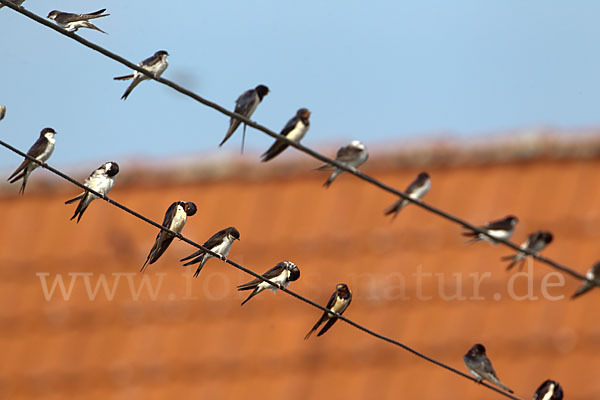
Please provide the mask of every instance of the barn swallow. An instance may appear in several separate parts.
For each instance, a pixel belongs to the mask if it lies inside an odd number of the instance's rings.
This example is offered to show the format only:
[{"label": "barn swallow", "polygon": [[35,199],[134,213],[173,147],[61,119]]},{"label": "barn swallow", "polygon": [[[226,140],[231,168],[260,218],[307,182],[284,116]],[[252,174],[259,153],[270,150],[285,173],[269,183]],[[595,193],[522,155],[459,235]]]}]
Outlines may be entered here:
[{"label": "barn swallow", "polygon": [[[84,186],[105,196],[110,191],[114,184],[115,178],[119,171],[119,165],[115,162],[106,162],[91,173],[89,177],[84,181]],[[79,200],[79,203],[71,220],[77,217],[77,224],[85,211],[92,201],[99,198],[99,197],[86,190],[86,191],[71,199],[66,201],[65,204],[69,204]]]},{"label": "barn swallow", "polygon": [[0,120],[4,119],[6,112],[6,106],[2,105],[0,107]]},{"label": "barn swallow", "polygon": [[[252,89],[246,91],[237,98],[236,103],[235,110],[234,112],[243,116],[249,119],[253,114],[260,103],[269,92],[269,88],[266,86],[261,84]],[[223,140],[219,145],[220,148],[234,133],[239,126],[241,122],[239,119],[231,117],[229,128]],[[242,154],[243,152],[245,138],[246,124],[243,127],[242,150]]]},{"label": "barn swallow", "polygon": [[[167,51],[162,50],[158,51],[152,56],[139,63],[138,66],[148,71],[156,77],[160,77],[167,68],[168,66],[167,56],[169,55]],[[124,80],[133,79],[133,80],[120,99],[124,100],[128,97],[132,90],[141,82],[150,78],[143,74],[135,70],[132,74],[112,78],[115,80]]]},{"label": "barn swallow", "polygon": [[53,20],[62,28],[70,32],[76,32],[80,28],[86,28],[96,30],[106,34],[107,33],[92,24],[89,20],[108,16],[111,14],[103,14],[107,9],[102,9],[95,12],[84,14],[78,14],[62,12],[57,10],[53,10],[48,14],[47,18]]},{"label": "barn swallow", "polygon": [[241,303],[242,306],[253,297],[266,289],[271,289],[275,294],[278,288],[287,287],[290,282],[297,280],[300,276],[299,268],[292,262],[288,261],[284,261],[279,263],[274,267],[265,272],[262,276],[277,285],[277,288],[264,281],[257,278],[247,283],[237,286],[238,291],[248,290],[253,289],[252,293]]},{"label": "barn swallow", "polygon": [[[21,6],[24,2],[26,0],[7,0],[11,3],[17,6]],[[0,8],[4,7],[4,4],[0,4]]]},{"label": "barn swallow", "polygon": [[[584,294],[596,286],[598,286],[586,280],[582,284],[578,290],[573,294],[571,298],[574,299]],[[586,274],[586,278],[590,280],[600,280],[600,262],[595,263],[591,268]]]},{"label": "barn swallow", "polygon": [[[352,168],[357,168],[368,160],[368,153],[365,145],[358,140],[354,140],[349,144],[338,149],[335,160]],[[318,168],[320,170],[333,169],[333,171],[323,186],[329,187],[334,180],[344,171],[329,164],[326,164]]]},{"label": "barn swallow", "polygon": [[[421,172],[413,182],[406,188],[405,193],[412,199],[419,200],[425,196],[429,192],[431,185],[430,177],[427,172]],[[384,215],[388,215],[393,214],[392,221],[396,218],[399,212],[406,206],[411,202],[403,198],[399,198],[393,205],[389,207],[384,211]]]},{"label": "barn swallow", "polygon": [[[40,136],[27,152],[28,155],[37,160],[42,162],[46,162],[54,151],[55,143],[56,141],[54,137],[56,133],[53,128],[45,128],[40,132]],[[24,194],[25,189],[29,176],[33,170],[40,166],[29,158],[25,158],[18,168],[14,171],[8,179],[11,184],[22,178],[23,180],[19,193]]]},{"label": "barn swallow", "polygon": [[510,393],[515,393],[503,384],[498,378],[489,359],[486,355],[486,351],[484,346],[480,344],[475,344],[463,357],[466,366],[470,373],[481,383],[484,379],[492,383]]},{"label": "barn swallow", "polygon": [[[502,219],[489,222],[479,228],[486,231],[494,238],[507,240],[512,236],[515,227],[518,222],[518,218],[514,216],[510,215]],[[496,241],[483,234],[474,232],[464,232],[462,236],[473,237],[465,243],[471,243],[482,240],[487,241],[495,245]]]},{"label": "barn swallow", "polygon": [[562,388],[558,382],[549,379],[544,381],[536,391],[534,395],[533,400],[563,400],[563,392]]},{"label": "barn swallow", "polygon": [[[232,243],[236,240],[240,240],[240,235],[238,230],[234,227],[229,227],[216,233],[203,244],[203,247],[208,249],[220,255],[224,259],[229,253]],[[182,266],[191,265],[197,263],[201,263],[194,274],[194,278],[198,276],[205,263],[214,256],[201,249],[180,260],[181,262],[193,259]]]},{"label": "barn swallow", "polygon": [[[325,308],[331,311],[342,315],[349,305],[352,299],[352,294],[347,285],[343,283],[336,284],[336,291],[331,296]],[[308,339],[314,331],[318,329],[321,324],[327,321],[324,327],[319,332],[316,336],[321,336],[330,329],[333,324],[337,321],[338,317],[328,312],[324,312],[322,316],[307,334],[304,339]]]},{"label": "barn swallow", "polygon": [[[309,119],[311,114],[309,110],[305,108],[301,108],[297,112],[295,116],[291,119],[287,123],[280,133],[282,135],[293,141],[298,142],[305,136],[309,128]],[[262,156],[262,162],[266,162],[274,158],[286,149],[289,145],[278,138],[273,144]]]},{"label": "barn swallow", "polygon": [[[162,225],[172,231],[177,233],[181,233],[188,216],[193,216],[197,211],[196,205],[192,202],[177,201],[171,204],[165,215]],[[170,233],[163,230],[160,230],[155,240],[155,242],[141,270],[143,272],[147,264],[152,264],[157,261],[169,246],[175,237],[175,236]]]},{"label": "barn swallow", "polygon": [[[547,231],[539,230],[531,234],[530,234],[525,242],[521,244],[520,248],[525,250],[529,250],[534,252],[538,252],[544,249],[547,245],[551,243],[553,239],[552,233]],[[519,270],[522,270],[526,258],[529,257],[526,253],[520,252],[514,255],[505,256],[500,259],[503,261],[511,261],[507,267],[507,271],[509,270],[519,262]]]}]

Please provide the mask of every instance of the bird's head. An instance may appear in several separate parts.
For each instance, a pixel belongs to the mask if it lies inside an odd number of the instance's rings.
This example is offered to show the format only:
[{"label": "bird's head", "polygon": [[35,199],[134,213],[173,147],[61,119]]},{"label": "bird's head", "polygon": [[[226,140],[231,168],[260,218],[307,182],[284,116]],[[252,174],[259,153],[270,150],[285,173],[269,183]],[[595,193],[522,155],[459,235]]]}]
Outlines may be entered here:
[{"label": "bird's head", "polygon": [[54,10],[50,11],[47,17],[49,19],[55,20],[57,16],[61,13],[59,10]]},{"label": "bird's head", "polygon": [[256,92],[261,100],[262,100],[262,98],[268,94],[270,90],[269,89],[267,86],[261,84],[257,86],[256,85],[255,90]]},{"label": "bird's head", "polygon": [[106,162],[102,167],[104,170],[107,176],[112,177],[113,177],[118,174],[119,170],[119,165],[115,162]]},{"label": "bird's head", "polygon": [[192,216],[197,212],[197,208],[194,202],[185,202],[183,206],[183,208],[187,216]]}]

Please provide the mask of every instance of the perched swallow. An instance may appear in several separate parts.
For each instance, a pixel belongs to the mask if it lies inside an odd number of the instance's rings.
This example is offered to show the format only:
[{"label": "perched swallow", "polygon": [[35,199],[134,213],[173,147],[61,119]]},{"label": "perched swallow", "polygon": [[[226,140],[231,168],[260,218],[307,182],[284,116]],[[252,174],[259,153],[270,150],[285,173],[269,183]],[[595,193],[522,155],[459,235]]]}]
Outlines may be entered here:
[{"label": "perched swallow", "polygon": [[[203,244],[203,247],[208,249],[222,256],[222,258],[226,257],[229,253],[232,243],[236,240],[240,240],[240,235],[238,230],[234,227],[229,227],[216,233]],[[200,263],[194,275],[194,278],[198,276],[205,263],[214,256],[201,249],[180,260],[181,262],[193,259],[183,265],[185,266]]]},{"label": "perched swallow", "polygon": [[[152,56],[139,63],[138,66],[148,71],[156,77],[160,77],[167,68],[168,66],[167,56],[169,55],[165,50],[158,51]],[[142,81],[150,79],[145,75],[135,70],[132,74],[112,78],[115,80],[123,80],[134,79],[121,98],[122,100],[126,99],[134,88]]]},{"label": "perched swallow", "polygon": [[[84,181],[84,186],[105,196],[110,191],[114,184],[115,178],[119,171],[119,165],[115,162],[107,162],[92,172],[90,176]],[[85,211],[92,201],[100,197],[86,190],[86,191],[71,199],[66,201],[65,204],[69,204],[79,200],[79,203],[71,220],[77,217],[77,224]]]},{"label": "perched swallow", "polygon": [[[412,199],[419,200],[425,196],[430,190],[431,186],[430,176],[425,172],[421,172],[413,182],[406,188],[405,193]],[[396,218],[399,212],[406,206],[411,202],[403,198],[399,198],[393,205],[389,207],[384,211],[384,215],[389,215],[393,213],[392,220]]]},{"label": "perched swallow", "polygon": [[[305,136],[309,128],[309,118],[311,114],[309,110],[305,108],[301,108],[297,112],[295,116],[291,119],[287,123],[280,133],[282,135],[293,141],[298,142]],[[286,149],[289,145],[278,138],[273,144],[262,156],[262,162],[266,162],[274,158]]]},{"label": "perched swallow", "polygon": [[[582,284],[578,290],[573,294],[571,298],[574,299],[584,294],[596,286],[598,286],[586,280]],[[586,273],[586,277],[590,280],[600,280],[600,262],[595,263],[591,269]]]},{"label": "perched swallow", "polygon": [[[188,216],[193,216],[197,211],[196,205],[192,202],[177,201],[171,204],[165,215],[162,225],[172,231],[177,233],[181,233]],[[141,270],[142,273],[148,264],[152,264],[157,261],[169,246],[175,237],[171,233],[161,230],[157,236],[154,244]]]},{"label": "perched swallow", "polygon": [[252,293],[241,303],[242,306],[253,297],[266,289],[271,289],[275,294],[278,288],[287,287],[290,282],[297,280],[300,276],[299,268],[292,262],[286,261],[279,263],[274,267],[265,272],[262,276],[277,285],[277,288],[264,281],[257,278],[247,283],[237,286],[238,291],[248,290],[253,289]]},{"label": "perched swallow", "polygon": [[[238,97],[236,101],[235,111],[234,112],[247,118],[251,117],[262,100],[269,92],[269,88],[264,85],[259,85],[252,89],[248,90]],[[230,123],[228,131],[219,146],[220,147],[231,137],[239,126],[241,121],[232,117]],[[246,127],[245,123],[243,127],[242,151],[243,153]]]},{"label": "perched swallow", "polygon": [[107,9],[102,9],[95,12],[84,14],[78,14],[62,12],[57,10],[53,10],[48,14],[47,18],[53,20],[62,28],[70,32],[76,32],[80,28],[86,28],[96,30],[106,34],[107,33],[92,24],[89,20],[108,16],[111,14],[103,14]]},{"label": "perched swallow", "polygon": [[[357,168],[368,160],[368,153],[365,145],[359,141],[355,140],[349,144],[338,149],[335,160],[352,168]],[[326,164],[318,168],[320,170],[333,169],[332,174],[322,186],[329,187],[334,180],[344,171],[329,164]]]},{"label": "perched swallow", "polygon": [[1,120],[5,117],[6,111],[6,106],[2,105],[0,107],[0,120]]},{"label": "perched swallow", "polygon": [[[526,250],[530,250],[536,252],[543,250],[546,246],[552,242],[553,236],[551,232],[539,230],[531,234],[530,234],[525,242],[521,244],[520,248]],[[507,271],[509,270],[519,262],[519,270],[522,270],[526,258],[529,257],[526,253],[520,252],[515,255],[504,256],[500,259],[503,261],[511,261],[507,267]]]},{"label": "perched swallow", "polygon": [[[40,132],[40,136],[27,152],[28,155],[42,162],[46,162],[53,152],[56,140],[53,136],[57,133],[51,128],[45,128]],[[14,171],[8,179],[11,184],[22,178],[23,180],[19,193],[24,194],[25,189],[29,176],[33,170],[40,166],[36,163],[27,158],[25,158],[18,168]]]},{"label": "perched swallow", "polygon": [[[7,0],[11,3],[17,6],[21,6],[24,2],[26,0]],[[0,8],[4,7],[4,4],[0,4]]]},{"label": "perched swallow", "polygon": [[[347,285],[343,283],[336,284],[336,291],[331,296],[326,306],[325,307],[332,312],[342,315],[349,305],[352,299],[352,294]],[[307,334],[304,339],[308,339],[314,331],[318,329],[321,324],[327,321],[324,327],[319,332],[316,336],[321,336],[330,329],[333,324],[337,321],[338,317],[328,312],[324,312],[322,316]]]},{"label": "perched swallow", "polygon": [[[485,225],[479,227],[488,232],[493,238],[508,240],[512,236],[515,227],[518,222],[518,218],[514,216],[510,215],[502,219],[489,222]],[[494,244],[498,244],[494,240],[483,234],[474,232],[464,232],[462,236],[473,237],[466,244],[484,240]]]},{"label": "perched swallow", "polygon": [[486,355],[486,351],[484,346],[480,344],[475,344],[463,357],[466,366],[470,373],[480,382],[484,380],[484,379],[492,383],[510,393],[515,393],[503,384],[498,378],[489,359]]},{"label": "perched swallow", "polygon": [[533,400],[563,400],[563,391],[561,387],[557,381],[549,380],[544,381],[536,391],[534,395]]}]

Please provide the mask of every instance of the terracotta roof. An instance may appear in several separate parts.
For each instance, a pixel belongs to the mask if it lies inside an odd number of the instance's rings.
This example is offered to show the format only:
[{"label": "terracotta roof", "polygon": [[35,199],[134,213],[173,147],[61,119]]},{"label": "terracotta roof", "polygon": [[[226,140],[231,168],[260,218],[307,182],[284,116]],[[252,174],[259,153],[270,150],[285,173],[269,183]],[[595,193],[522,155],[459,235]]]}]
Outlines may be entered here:
[{"label": "terracotta roof", "polygon": [[[92,204],[79,224],[69,220],[74,208],[62,203],[77,190],[62,185],[50,191],[31,190],[24,196],[0,196],[0,266],[1,331],[0,398],[102,398],[299,399],[314,398],[499,399],[498,395],[338,322],[325,336],[302,340],[321,313],[282,293],[263,292],[241,308],[240,304],[248,293],[238,293],[234,287],[250,278],[215,259],[208,262],[198,279],[190,278],[194,270],[181,268],[178,260],[194,250],[178,241],[143,275],[138,272],[156,235],[155,229],[99,200]],[[474,342],[484,342],[500,378],[526,400],[546,377],[559,380],[570,400],[588,399],[600,396],[600,382],[594,378],[600,365],[600,324],[596,323],[595,311],[600,289],[571,302],[568,298],[579,282],[567,277],[564,286],[549,288],[550,295],[568,297],[558,301],[543,299],[540,288],[551,268],[534,263],[533,294],[541,299],[520,301],[509,298],[507,286],[512,276],[498,259],[508,251],[488,244],[464,245],[460,227],[411,205],[393,222],[381,213],[395,198],[344,174],[327,190],[320,187],[327,174],[298,169],[291,177],[276,174],[260,177],[236,176],[178,184],[117,182],[111,197],[160,222],[172,200],[194,200],[200,212],[189,219],[183,234],[200,242],[222,228],[233,225],[241,231],[241,241],[233,246],[231,258],[261,273],[282,260],[292,260],[301,268],[301,278],[290,288],[324,304],[337,282],[347,282],[355,296],[345,315],[464,371],[462,356]],[[431,173],[433,188],[425,201],[479,224],[512,213],[521,218],[514,239],[521,243],[535,229],[550,229],[556,237],[544,254],[583,272],[599,259],[600,223],[600,162],[594,157],[558,159],[534,158],[487,164],[467,163],[414,167],[368,164],[366,172],[403,189],[422,168]],[[46,302],[41,280],[53,281],[59,273],[68,289],[71,277],[76,276],[69,301],[56,293]],[[82,274],[87,274],[92,290],[102,275],[115,290],[111,301],[102,290],[90,301]],[[487,274],[479,289],[480,300],[443,300],[461,288],[463,296],[474,296],[472,274]],[[419,267],[436,277],[423,278],[422,294],[432,298],[419,301],[415,274]],[[155,298],[144,288],[137,301],[129,286],[137,288],[144,281],[156,288]],[[523,277],[516,279],[515,292],[524,293],[528,287]],[[261,167],[275,170],[286,166],[282,160]]]}]

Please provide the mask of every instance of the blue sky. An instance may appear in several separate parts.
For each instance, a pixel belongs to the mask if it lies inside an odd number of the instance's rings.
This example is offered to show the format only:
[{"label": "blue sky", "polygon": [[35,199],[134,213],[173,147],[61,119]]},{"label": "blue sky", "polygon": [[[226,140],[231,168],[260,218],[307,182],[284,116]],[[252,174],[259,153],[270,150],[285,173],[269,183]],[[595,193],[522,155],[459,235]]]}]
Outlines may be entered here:
[{"label": "blue sky", "polygon": [[[461,137],[543,125],[565,130],[598,126],[600,118],[600,57],[598,52],[600,3],[596,1],[554,1],[522,0],[322,1],[173,1],[163,4],[135,0],[53,1],[26,0],[25,7],[43,17],[53,8],[73,12],[87,12],[106,7],[112,15],[96,22],[109,36],[87,29],[79,34],[137,63],[160,49],[168,50],[170,66],[163,76],[183,85],[212,100],[231,108],[240,93],[262,82],[272,89],[252,118],[278,132],[300,106],[312,110],[311,128],[303,143],[317,148],[358,138],[367,144],[413,140],[445,132]],[[221,150],[217,147],[228,126],[228,118],[156,83],[144,81],[124,103],[120,98],[128,83],[113,81],[112,77],[130,72],[125,67],[6,8],[0,10],[0,53],[0,104],[7,104],[7,117],[0,124],[0,136],[23,150],[28,149],[44,126],[51,126],[59,132],[51,163],[63,168],[94,167],[105,160],[145,160],[150,164],[178,156],[237,155],[241,138],[238,132]],[[247,138],[248,157],[257,157],[273,140],[252,130]],[[12,170],[21,158],[0,148],[0,171]]]}]

